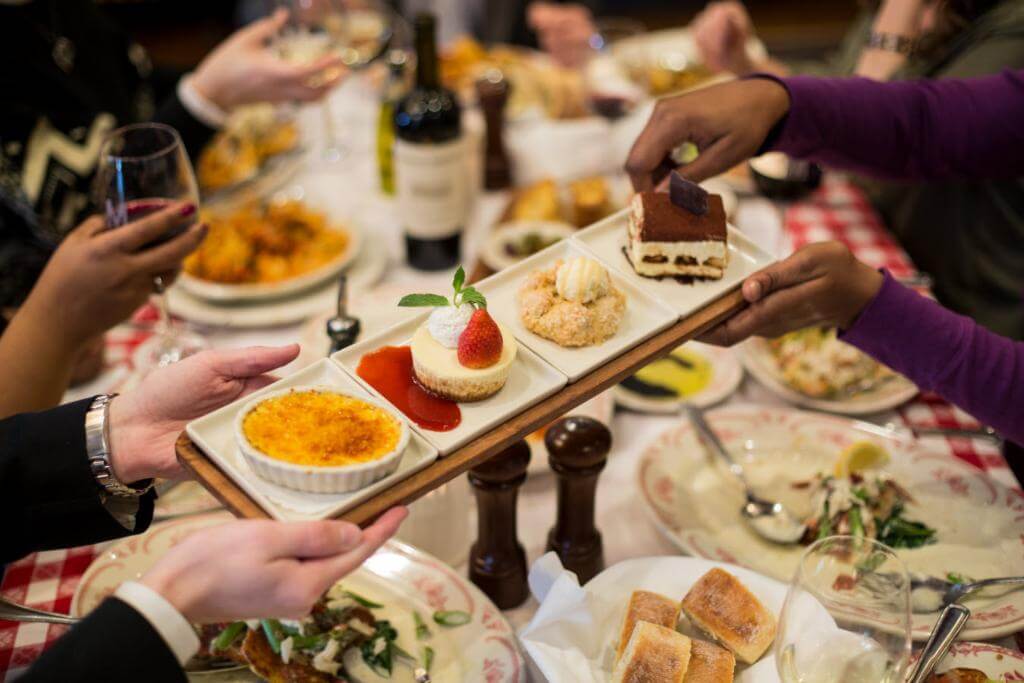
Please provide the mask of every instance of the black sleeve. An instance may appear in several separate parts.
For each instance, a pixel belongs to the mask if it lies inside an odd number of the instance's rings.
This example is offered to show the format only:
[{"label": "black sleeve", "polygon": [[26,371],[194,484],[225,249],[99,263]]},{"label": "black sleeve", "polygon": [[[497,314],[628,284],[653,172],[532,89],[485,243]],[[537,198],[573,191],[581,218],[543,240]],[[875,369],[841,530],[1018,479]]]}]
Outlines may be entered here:
[{"label": "black sleeve", "polygon": [[88,544],[141,532],[152,520],[155,494],[152,490],[140,498],[134,529],[126,529],[103,506],[98,487],[87,462],[84,423],[91,398],[42,412],[21,414],[0,421],[0,517],[8,521],[0,549],[0,565],[35,551]]},{"label": "black sleeve", "polygon": [[142,615],[129,605],[115,598],[108,598],[80,623],[73,627],[46,651],[19,680],[26,683],[59,681],[65,683],[104,681],[128,681],[143,680],[153,683],[180,683],[187,680],[173,653],[162,638]]},{"label": "black sleeve", "polygon": [[196,163],[200,152],[216,131],[194,117],[184,106],[176,94],[172,94],[162,103],[153,116],[153,121],[171,126],[179,132],[186,149],[194,164]]}]

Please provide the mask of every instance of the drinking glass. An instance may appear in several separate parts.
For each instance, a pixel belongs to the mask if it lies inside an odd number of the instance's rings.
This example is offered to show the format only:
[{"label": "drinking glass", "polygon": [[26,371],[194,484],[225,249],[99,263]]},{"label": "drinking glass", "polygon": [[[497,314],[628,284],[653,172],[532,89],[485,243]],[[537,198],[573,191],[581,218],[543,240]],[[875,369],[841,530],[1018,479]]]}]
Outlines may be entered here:
[{"label": "drinking glass", "polygon": [[642,95],[638,87],[623,73],[612,51],[612,47],[616,42],[642,34],[646,30],[643,23],[627,18],[610,17],[596,20],[596,32],[590,37],[589,46],[592,51],[586,67],[585,78],[588,99],[591,111],[595,114],[610,121],[615,121],[630,113]]},{"label": "drinking glass", "polygon": [[[95,182],[95,197],[105,216],[107,228],[114,229],[164,208],[173,202],[188,201],[198,206],[198,191],[193,169],[177,131],[163,124],[145,123],[122,127],[111,132],[102,144]],[[176,362],[207,347],[206,340],[175,323],[169,315],[164,281],[157,275],[154,279],[155,305],[158,312],[155,334],[138,348],[134,356],[136,373],[143,375],[153,368]],[[172,233],[157,242],[172,238],[178,233]]]},{"label": "drinking glass", "polygon": [[903,680],[911,650],[910,582],[906,567],[889,547],[864,537],[832,536],[818,541],[809,547],[801,557],[782,610],[775,646],[777,669],[783,683],[896,683]]},{"label": "drinking glass", "polygon": [[[281,4],[289,10],[289,22],[282,31],[277,43],[278,52],[282,58],[293,63],[309,64],[327,55],[337,55],[348,69],[353,71],[363,69],[383,54],[391,38],[394,19],[394,13],[380,0],[282,0]],[[322,159],[335,164],[347,155],[347,147],[339,141],[335,128],[329,94],[321,100],[324,142]]]}]

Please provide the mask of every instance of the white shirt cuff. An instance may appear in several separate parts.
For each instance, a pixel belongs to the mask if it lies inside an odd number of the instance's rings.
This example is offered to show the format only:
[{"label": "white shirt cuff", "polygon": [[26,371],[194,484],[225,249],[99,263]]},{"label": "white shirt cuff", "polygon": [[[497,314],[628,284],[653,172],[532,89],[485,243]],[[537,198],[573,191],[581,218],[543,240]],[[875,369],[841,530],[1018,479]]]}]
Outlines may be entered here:
[{"label": "white shirt cuff", "polygon": [[192,82],[192,74],[188,73],[180,79],[177,88],[177,96],[186,110],[194,117],[202,123],[211,128],[218,129],[224,126],[229,114],[203,95],[195,88]]},{"label": "white shirt cuff", "polygon": [[200,641],[192,626],[163,596],[141,583],[130,581],[124,583],[115,591],[114,596],[137,610],[159,634],[182,666],[198,652]]}]

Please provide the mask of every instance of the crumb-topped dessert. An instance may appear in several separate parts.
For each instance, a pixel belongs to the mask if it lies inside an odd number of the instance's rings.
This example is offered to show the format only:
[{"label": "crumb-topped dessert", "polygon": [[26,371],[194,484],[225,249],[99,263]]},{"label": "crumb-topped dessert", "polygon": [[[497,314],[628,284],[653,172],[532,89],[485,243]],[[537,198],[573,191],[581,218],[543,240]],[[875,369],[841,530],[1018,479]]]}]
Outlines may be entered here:
[{"label": "crumb-topped dessert", "polygon": [[565,347],[578,347],[598,344],[613,336],[618,329],[625,311],[627,297],[613,285],[606,269],[595,260],[580,256],[564,261],[558,260],[548,269],[531,273],[518,292],[518,299],[520,319],[529,331]]},{"label": "crumb-topped dessert", "polygon": [[[707,194],[703,189],[673,173],[671,193],[641,192],[634,196],[629,219],[627,255],[636,273],[646,277],[683,276],[721,279],[728,264],[727,230],[724,206],[720,195]],[[680,191],[679,182],[687,183],[690,187]]]},{"label": "crumb-topped dessert", "polygon": [[339,393],[324,391],[296,391],[259,401],[245,416],[242,422],[242,431],[251,446],[271,458],[292,464],[331,467],[363,463],[379,459],[393,452],[401,440],[402,425],[391,413],[372,403]]},{"label": "crumb-topped dessert", "polygon": [[485,399],[501,390],[507,380],[517,353],[517,342],[508,330],[493,320],[487,311],[485,297],[471,286],[464,286],[465,272],[460,266],[453,281],[454,294],[451,300],[435,294],[412,294],[402,298],[399,306],[430,306],[435,308],[424,323],[417,328],[410,343],[415,379],[426,388],[441,397],[456,401],[473,401]]}]

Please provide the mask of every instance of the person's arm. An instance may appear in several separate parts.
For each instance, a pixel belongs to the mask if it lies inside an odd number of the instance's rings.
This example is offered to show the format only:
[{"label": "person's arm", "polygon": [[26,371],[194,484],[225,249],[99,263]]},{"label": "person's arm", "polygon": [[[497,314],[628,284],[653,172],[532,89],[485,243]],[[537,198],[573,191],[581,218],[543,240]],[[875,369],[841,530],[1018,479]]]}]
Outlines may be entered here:
[{"label": "person's arm", "polygon": [[871,33],[883,40],[892,41],[906,41],[902,50],[893,48],[893,44],[887,48],[866,44],[862,47],[855,69],[855,75],[880,81],[888,80],[895,71],[905,64],[910,45],[919,37],[922,16],[925,9],[925,3],[920,0],[886,0],[879,8],[871,26]]},{"label": "person's arm", "polygon": [[1024,131],[1018,123],[1024,119],[1024,71],[1006,71],[992,76],[961,80],[931,80],[879,83],[866,79],[818,79],[798,76],[781,80],[790,98],[789,112],[768,147],[793,156],[878,177],[933,179],[972,177],[997,178],[1024,174]]},{"label": "person's arm", "polygon": [[953,312],[903,286],[887,275],[879,292],[859,315],[855,323],[839,337],[843,340],[859,348],[887,366],[909,378],[922,389],[935,392],[1017,443],[1024,444],[1024,344],[993,333],[967,317]]},{"label": "person's arm", "polygon": [[880,83],[864,79],[777,78],[766,74],[660,100],[631,150],[625,167],[636,190],[646,190],[658,184],[675,164],[671,155],[682,143],[691,142],[701,151],[695,160],[677,169],[695,182],[712,177],[757,154],[770,150],[876,176],[925,179],[1014,177],[1024,173],[1024,129],[1017,123],[1024,119],[1024,71],[1006,71],[998,75],[974,79]]},{"label": "person's arm", "polygon": [[49,648],[19,681],[59,681],[66,683],[139,680],[154,681],[185,681],[181,668],[197,651],[200,644],[192,625],[260,618],[301,618],[307,615],[320,596],[340,578],[355,570],[394,534],[407,513],[403,508],[391,509],[363,531],[351,523],[333,520],[288,523],[256,520],[236,521],[198,531],[177,544],[138,581],[124,583],[95,610]]},{"label": "person's arm", "polygon": [[754,335],[772,337],[812,325],[840,328],[842,340],[856,346],[926,390],[932,390],[1017,443],[1024,443],[1024,344],[994,334],[968,318],[956,314],[902,286],[889,277],[858,261],[847,247],[836,241],[807,245],[793,255],[748,277],[741,290],[749,306],[704,335],[701,341],[730,346]]},{"label": "person's arm", "polygon": [[155,495],[151,492],[139,498],[133,526],[123,526],[104,505],[100,489],[88,463],[85,436],[85,417],[91,402],[90,398],[44,412],[23,414],[0,421],[0,512],[7,521],[7,530],[0,548],[0,564],[39,550],[70,547],[112,539],[144,530],[151,521]]}]

